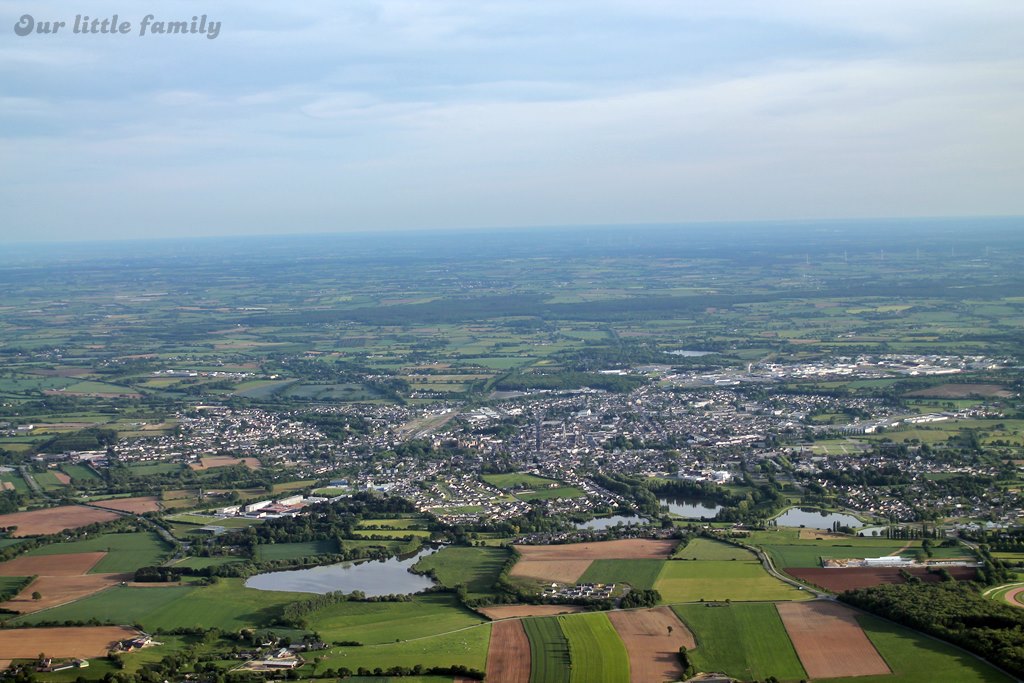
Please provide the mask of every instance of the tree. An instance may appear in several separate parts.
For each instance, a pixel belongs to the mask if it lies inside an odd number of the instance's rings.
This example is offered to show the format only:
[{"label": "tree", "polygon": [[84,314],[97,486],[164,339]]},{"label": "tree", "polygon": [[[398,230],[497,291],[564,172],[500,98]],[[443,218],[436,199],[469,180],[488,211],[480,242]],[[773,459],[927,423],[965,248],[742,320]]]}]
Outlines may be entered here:
[{"label": "tree", "polygon": [[41,600],[42,596],[42,594],[38,591],[34,591],[32,594],[32,599],[36,601]]}]

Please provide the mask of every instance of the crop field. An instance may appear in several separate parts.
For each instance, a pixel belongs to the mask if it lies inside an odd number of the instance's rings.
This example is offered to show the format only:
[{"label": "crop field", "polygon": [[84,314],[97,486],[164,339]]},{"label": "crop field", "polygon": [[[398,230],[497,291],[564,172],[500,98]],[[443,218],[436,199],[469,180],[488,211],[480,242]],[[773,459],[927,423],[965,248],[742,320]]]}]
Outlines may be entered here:
[{"label": "crop field", "polygon": [[780,603],[776,606],[790,639],[807,674],[812,678],[834,678],[849,676],[884,675],[890,673],[889,668],[865,634],[856,620],[854,610],[830,601],[816,601],[801,603]]},{"label": "crop field", "polygon": [[578,605],[563,605],[559,604],[545,605],[535,605],[525,604],[523,605],[496,605],[480,608],[476,610],[493,620],[539,616],[551,616],[583,612],[585,607]]},{"label": "crop field", "polygon": [[660,592],[665,603],[692,602],[703,600],[731,600],[738,601],[771,600],[800,600],[809,598],[805,592],[801,592],[766,573],[759,562],[727,561],[667,561],[654,587]]},{"label": "crop field", "polygon": [[195,471],[201,471],[223,467],[228,467],[238,465],[243,465],[252,470],[259,469],[261,466],[259,460],[251,457],[243,458],[236,458],[228,456],[210,456],[200,458],[200,462],[190,464],[189,467]]},{"label": "crop field", "polygon": [[570,683],[570,658],[569,643],[560,625],[559,617],[526,618],[522,623],[530,644],[531,662],[530,683]]},{"label": "crop field", "polygon": [[418,571],[434,571],[436,579],[444,586],[453,587],[461,584],[465,586],[470,596],[491,594],[495,583],[503,567],[512,554],[507,550],[500,548],[489,548],[448,546],[433,554],[423,558],[415,565]]},{"label": "crop field", "polygon": [[139,496],[141,497],[119,498],[114,498],[105,500],[91,501],[93,505],[110,509],[140,514],[147,512],[154,512],[160,509],[159,498],[152,496]]},{"label": "crop field", "polygon": [[158,565],[164,560],[168,553],[168,549],[164,542],[153,532],[134,532],[132,533],[109,533],[78,541],[43,546],[29,551],[26,557],[39,557],[72,553],[107,552],[105,556],[91,569],[91,573],[112,573],[133,572],[140,567]]},{"label": "crop field", "polygon": [[493,624],[491,628],[491,635],[487,659],[486,674],[488,680],[506,683],[530,683],[531,663],[530,644],[521,620],[512,620]]},{"label": "crop field", "polygon": [[[904,583],[899,568],[889,567],[855,567],[851,568],[790,568],[785,571],[798,579],[836,593],[848,590],[886,584]],[[969,567],[950,567],[946,570],[957,580],[973,580],[976,576],[976,569]],[[941,580],[939,574],[931,574],[924,568],[909,568],[909,573],[927,582],[937,582]]]},{"label": "crop field", "polygon": [[[189,628],[197,626],[221,628],[226,631],[236,631],[242,628],[265,627],[278,619],[282,605],[301,599],[308,598],[307,594],[245,589],[240,579],[223,579],[211,586],[129,587],[117,586],[100,594],[41,613],[38,617],[56,621],[97,619],[114,623],[139,623],[149,630],[159,629]],[[39,619],[31,616],[17,619],[17,623],[36,623]]]},{"label": "crop field", "polygon": [[626,583],[636,589],[652,589],[659,578],[666,560],[631,560],[611,559],[609,560],[594,560],[580,578],[578,582],[589,583]]},{"label": "crop field", "polygon": [[727,561],[735,560],[742,561],[751,561],[756,559],[755,555],[748,550],[730,544],[703,538],[694,538],[685,546],[673,555],[673,559],[686,560],[694,560]]},{"label": "crop field", "polygon": [[269,544],[263,544],[256,547],[256,558],[261,561],[298,559],[323,554],[332,554],[338,552],[337,544],[332,540],[321,540],[305,542]]},{"label": "crop field", "polygon": [[[455,632],[430,635],[411,641],[394,642],[358,647],[335,647],[323,655],[322,668],[335,668],[346,667],[354,671],[361,667],[370,669],[393,666],[412,667],[419,665],[426,667],[460,665],[485,671],[491,627],[488,623],[479,626]],[[393,680],[403,683],[409,679],[399,678]]]},{"label": "crop field", "polygon": [[[3,604],[4,608],[23,613],[29,613],[45,610],[96,594],[131,579],[131,574],[85,574],[74,576],[65,575],[57,576],[39,576],[17,595]],[[36,591],[43,596],[37,600],[32,597]]]},{"label": "crop field", "polygon": [[575,583],[586,571],[594,559],[664,559],[675,549],[676,541],[637,539],[624,540],[544,546],[516,546],[522,556],[510,572],[511,576],[568,583]]},{"label": "crop field", "polygon": [[56,555],[23,555],[0,564],[0,576],[31,576],[35,575],[52,576],[75,576],[87,573],[105,557],[106,553],[101,551]]},{"label": "crop field", "polygon": [[683,673],[678,653],[681,648],[693,649],[697,646],[694,637],[673,611],[668,606],[645,610],[612,611],[607,615],[626,648],[629,658],[630,683],[648,683],[652,681],[678,681]]},{"label": "crop field", "polygon": [[65,658],[90,658],[104,656],[111,645],[118,641],[138,635],[136,630],[123,627],[107,627],[34,628],[30,629],[0,629],[0,651],[6,659],[36,659],[41,652],[50,657]]},{"label": "crop field", "polygon": [[856,617],[866,635],[892,671],[891,675],[831,679],[829,683],[1012,683],[1013,679],[996,670],[987,664],[945,643],[875,617],[861,614]]},{"label": "crop field", "polygon": [[18,527],[11,535],[17,537],[50,534],[69,529],[73,529],[88,525],[93,523],[111,521],[118,518],[117,513],[74,505],[0,515],[0,527]]},{"label": "crop field", "polygon": [[698,647],[690,653],[690,659],[700,671],[722,672],[742,680],[761,679],[773,676],[783,680],[799,680],[807,677],[774,605],[769,603],[764,604],[700,605],[675,606],[674,610],[695,635]]},{"label": "crop field", "polygon": [[348,602],[336,604],[317,611],[307,617],[310,628],[317,630],[327,641],[357,641],[366,644],[381,644],[427,637],[434,634],[450,632],[484,623],[480,616],[466,609],[450,593],[416,595],[411,602]]},{"label": "crop field", "polygon": [[570,657],[570,680],[574,683],[620,683],[629,679],[629,658],[626,649],[606,614],[598,612],[558,617],[561,628],[568,641]]}]

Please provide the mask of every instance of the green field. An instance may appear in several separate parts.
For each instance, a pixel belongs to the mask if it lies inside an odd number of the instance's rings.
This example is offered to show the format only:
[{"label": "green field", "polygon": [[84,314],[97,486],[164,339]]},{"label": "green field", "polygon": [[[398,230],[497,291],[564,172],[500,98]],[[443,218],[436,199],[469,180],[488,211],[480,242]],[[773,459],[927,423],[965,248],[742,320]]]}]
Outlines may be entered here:
[{"label": "green field", "polygon": [[568,640],[563,632],[558,617],[524,618],[523,625],[530,644],[531,660],[530,683],[569,683],[571,670],[569,644]]},{"label": "green field", "polygon": [[666,561],[653,559],[628,560],[624,559],[606,559],[604,560],[594,560],[577,582],[582,583],[626,583],[636,589],[650,589],[654,587],[662,571]]},{"label": "green field", "polygon": [[203,569],[209,567],[246,561],[244,558],[225,556],[214,556],[212,557],[188,557],[175,563],[174,566],[179,567],[195,569]]},{"label": "green field", "polygon": [[63,464],[60,469],[66,474],[74,480],[91,481],[97,481],[100,479],[93,470],[85,465],[77,464]]},{"label": "green field", "polygon": [[46,545],[29,551],[27,555],[31,556],[54,555],[102,551],[107,551],[107,555],[91,569],[89,573],[118,573],[133,572],[140,567],[158,565],[165,559],[168,553],[167,545],[153,532],[133,532],[131,533],[109,533],[78,541]]},{"label": "green field", "polygon": [[891,675],[833,679],[828,680],[835,683],[1010,683],[1014,680],[981,661],[945,643],[875,617],[861,614],[858,620],[868,637],[893,671]]},{"label": "green field", "polygon": [[695,635],[698,647],[689,653],[691,660],[699,671],[722,672],[742,680],[761,679],[772,676],[785,680],[799,680],[807,677],[786,632],[785,628],[773,604],[734,604],[722,606],[688,605],[673,608]]},{"label": "green field", "polygon": [[382,518],[363,519],[357,524],[357,528],[362,529],[369,527],[376,527],[394,529],[425,529],[430,522],[427,518],[416,516],[416,517]]},{"label": "green field", "polygon": [[414,536],[429,540],[432,532],[426,530],[416,529],[354,529],[352,535],[359,537],[369,537],[376,536],[400,539]]},{"label": "green field", "polygon": [[283,560],[292,560],[324,554],[334,554],[338,552],[337,543],[333,540],[320,540],[307,542],[269,544],[264,544],[256,546],[256,559],[260,561]]},{"label": "green field", "polygon": [[561,498],[574,498],[583,497],[585,494],[581,489],[569,486],[541,489],[530,492],[515,493],[516,497],[524,501]]},{"label": "green field", "polygon": [[561,628],[568,641],[570,660],[570,680],[574,683],[616,683],[629,680],[629,659],[624,645],[605,614],[601,613],[558,617]]},{"label": "green field", "polygon": [[551,487],[553,485],[559,485],[559,482],[548,478],[538,476],[527,473],[505,473],[501,474],[490,474],[482,475],[481,479],[502,490],[529,489],[539,489]]},{"label": "green field", "polygon": [[726,543],[703,538],[694,538],[685,546],[673,555],[673,559],[692,560],[726,561],[730,560],[751,561],[756,559],[754,554],[742,548]]},{"label": "green field", "polygon": [[504,565],[512,554],[505,548],[489,548],[449,546],[420,560],[414,567],[419,571],[434,571],[436,579],[443,585],[450,588],[461,584],[465,586],[470,597],[478,595],[489,595],[493,593],[493,587]]},{"label": "green field", "polygon": [[204,587],[183,586],[135,588],[119,586],[70,604],[19,618],[16,623],[37,623],[41,621],[85,620],[95,617],[103,622],[118,624],[140,623],[146,630],[203,627],[217,627],[228,632],[244,628],[271,626],[279,618],[282,605],[301,599],[308,598],[307,594],[257,590],[244,588],[242,579],[221,579],[217,584]]},{"label": "green field", "polygon": [[759,562],[729,561],[667,561],[655,586],[665,603],[692,602],[703,600],[734,600],[743,601],[766,600],[793,600],[808,599],[808,595],[768,575]]},{"label": "green field", "polygon": [[318,631],[327,642],[355,641],[367,644],[381,644],[428,637],[436,634],[449,632],[484,623],[483,618],[462,606],[453,595],[446,593],[416,595],[411,602],[343,602],[317,611],[306,618],[310,629]]},{"label": "green field", "polygon": [[[322,669],[346,667],[353,671],[361,667],[373,670],[378,667],[385,669],[394,666],[413,667],[420,664],[425,667],[448,666],[459,664],[483,671],[485,667],[490,635],[490,624],[483,625],[455,632],[428,636],[412,641],[395,642],[359,647],[340,647],[332,649],[323,656]],[[350,679],[368,681],[394,680],[398,683],[404,683],[409,680],[405,677],[393,679]]]}]

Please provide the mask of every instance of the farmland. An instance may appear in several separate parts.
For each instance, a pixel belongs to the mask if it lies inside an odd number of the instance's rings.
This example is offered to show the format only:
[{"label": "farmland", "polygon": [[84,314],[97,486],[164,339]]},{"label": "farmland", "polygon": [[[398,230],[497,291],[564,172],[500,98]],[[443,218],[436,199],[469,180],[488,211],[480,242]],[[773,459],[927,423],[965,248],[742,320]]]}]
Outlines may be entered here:
[{"label": "farmland", "polygon": [[659,591],[665,603],[727,600],[742,601],[765,600],[796,600],[807,599],[807,595],[765,573],[759,562],[741,561],[671,561],[666,563],[654,587]]},{"label": "farmland", "polygon": [[168,550],[164,542],[153,532],[103,534],[85,540],[44,546],[30,551],[26,555],[30,557],[55,556],[72,553],[105,552],[105,556],[90,569],[94,573],[109,573],[132,572],[139,567],[157,565],[167,556]]},{"label": "farmland", "polygon": [[624,645],[605,614],[596,613],[556,617],[568,642],[571,675],[569,680],[573,683],[618,683],[629,679],[629,659]]},{"label": "farmland", "polygon": [[72,628],[0,629],[0,650],[7,659],[35,659],[41,652],[51,657],[70,658],[91,658],[105,655],[110,646],[119,640],[132,637],[138,633],[133,629],[118,627],[78,627]]},{"label": "farmland", "polygon": [[646,683],[650,681],[678,680],[683,672],[678,654],[681,647],[691,651],[696,645],[693,635],[679,620],[677,615],[667,606],[648,610],[617,611],[609,613],[608,617],[624,644],[629,655],[630,683]]},{"label": "farmland", "polygon": [[734,604],[730,605],[686,605],[673,608],[683,621],[696,636],[697,646],[689,655],[699,670],[721,672],[743,679],[762,679],[772,675],[784,680],[790,679],[797,680],[807,678],[780,618],[773,604]]},{"label": "farmland", "polygon": [[80,506],[65,506],[54,508],[0,515],[0,527],[17,527],[12,536],[20,537],[54,533],[68,529],[73,529],[97,522],[110,521],[117,518],[118,514]]},{"label": "farmland", "polygon": [[434,554],[423,558],[415,567],[417,571],[428,572],[432,571],[437,581],[446,587],[464,586],[470,597],[493,594],[494,585],[503,567],[511,555],[507,550],[498,548],[473,548],[447,547]]},{"label": "farmland", "polygon": [[483,619],[463,607],[449,594],[428,594],[414,597],[410,602],[385,602],[369,603],[347,602],[331,606],[313,613],[307,619],[311,627],[318,631],[323,637],[331,641],[354,641],[370,644],[392,643],[396,640],[410,640],[423,638],[435,633],[443,633],[455,631],[483,623]]},{"label": "farmland", "polygon": [[490,643],[488,653],[486,671],[488,679],[495,681],[503,681],[507,683],[530,683],[531,661],[530,644],[521,620],[511,620],[492,625]]},{"label": "farmland", "polygon": [[822,600],[808,603],[779,603],[777,609],[792,643],[805,670],[811,678],[836,678],[848,676],[884,675],[890,673],[889,668],[865,635],[855,618],[855,612],[843,606]]},{"label": "farmland", "polygon": [[578,582],[597,583],[625,583],[636,589],[650,589],[655,587],[666,561],[649,559],[633,560],[609,559],[607,560],[594,560],[580,578]]},{"label": "farmland", "polygon": [[560,625],[559,617],[538,617],[523,620],[523,625],[530,644],[531,662],[530,683],[570,683],[570,656],[569,643]]}]

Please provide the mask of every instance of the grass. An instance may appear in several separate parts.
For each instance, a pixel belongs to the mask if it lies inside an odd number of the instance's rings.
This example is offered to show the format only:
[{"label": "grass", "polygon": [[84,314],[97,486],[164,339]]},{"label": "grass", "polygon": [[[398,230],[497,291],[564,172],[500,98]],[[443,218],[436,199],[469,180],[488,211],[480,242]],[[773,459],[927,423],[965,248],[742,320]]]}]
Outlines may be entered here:
[{"label": "grass", "polygon": [[265,544],[256,547],[256,559],[262,561],[298,559],[310,556],[325,554],[333,554],[339,552],[335,540],[320,540],[316,541],[291,543]]},{"label": "grass", "polygon": [[665,560],[649,559],[630,560],[626,559],[601,559],[593,561],[579,580],[580,583],[626,583],[636,589],[650,589],[654,587],[663,569]]},{"label": "grass", "polygon": [[751,561],[756,559],[752,552],[730,544],[703,538],[694,538],[685,546],[673,555],[673,559],[692,560],[724,561],[733,560]]},{"label": "grass", "polygon": [[91,569],[89,573],[118,573],[133,572],[140,567],[158,565],[166,558],[168,551],[166,544],[153,532],[133,532],[104,534],[84,540],[47,545],[29,551],[26,555],[33,556],[56,555],[102,551],[107,551],[107,555]]},{"label": "grass", "polygon": [[461,584],[465,586],[470,597],[478,595],[489,595],[493,593],[494,585],[504,565],[511,555],[507,549],[497,548],[463,547],[450,546],[420,560],[415,567],[419,571],[434,570],[435,578],[445,587],[454,587]]},{"label": "grass", "polygon": [[559,624],[568,642],[570,661],[570,682],[575,683],[615,683],[629,679],[629,659],[624,645],[605,614],[600,613],[559,617]]},{"label": "grass", "polygon": [[872,616],[860,614],[857,618],[868,637],[894,673],[887,675],[850,678],[830,679],[831,683],[1010,683],[1013,679],[996,670],[987,664],[945,643]]},{"label": "grass", "polygon": [[102,622],[121,624],[140,623],[146,630],[202,627],[216,627],[226,631],[237,631],[243,628],[260,628],[272,625],[280,616],[282,606],[293,601],[308,598],[307,594],[282,592],[260,591],[245,588],[241,579],[223,579],[214,585],[202,587],[181,586],[136,588],[118,586],[76,602],[20,618],[17,623],[33,624],[40,621],[87,620],[94,617]]},{"label": "grass", "polygon": [[307,617],[308,628],[318,632],[327,642],[356,641],[366,645],[392,643],[398,640],[418,639],[466,628],[485,622],[480,616],[464,608],[453,595],[445,593],[418,595],[409,602],[348,602],[336,604],[317,611]]},{"label": "grass", "polygon": [[525,501],[560,498],[576,498],[585,496],[585,493],[579,488],[568,486],[548,489],[542,489],[530,492],[518,493],[514,495],[520,499]]},{"label": "grass", "polygon": [[379,536],[399,539],[413,536],[417,536],[421,538],[429,538],[432,532],[426,530],[416,529],[354,529],[352,535],[359,537],[366,537]]},{"label": "grass", "polygon": [[63,464],[60,469],[71,478],[86,481],[95,481],[99,479],[96,473],[90,468],[84,465],[76,464]]},{"label": "grass", "polygon": [[208,567],[225,565],[244,561],[243,558],[224,556],[215,556],[213,557],[187,557],[173,565],[176,567],[195,569],[204,569]]},{"label": "grass", "polygon": [[743,680],[760,679],[772,676],[785,680],[798,680],[807,678],[774,605],[766,603],[712,607],[701,605],[678,606],[673,608],[695,635],[698,646],[688,654],[698,670],[720,672]]},{"label": "grass", "polygon": [[[331,649],[324,657],[320,669],[345,667],[353,671],[361,667],[373,670],[379,667],[385,669],[393,666],[412,667],[419,665],[425,667],[461,665],[480,670],[485,670],[490,634],[490,624],[485,624],[469,629],[425,637],[418,640],[386,643],[359,647],[343,647]],[[400,678],[394,680],[404,682],[411,679]],[[356,680],[389,680],[388,679],[351,679]]]},{"label": "grass", "polygon": [[744,601],[767,600],[793,600],[808,599],[808,595],[768,575],[759,562],[727,561],[667,561],[654,587],[661,593],[663,601],[667,603],[684,602],[694,602],[702,600],[729,600]]},{"label": "grass", "polygon": [[557,617],[545,617],[543,618],[532,618],[523,620],[523,625],[530,644],[531,658],[530,683],[570,683],[570,658],[569,643],[561,627]]},{"label": "grass", "polygon": [[482,475],[481,478],[495,487],[503,490],[547,488],[553,484],[557,485],[558,481],[526,473],[505,473],[503,474],[492,474]]},{"label": "grass", "polygon": [[415,517],[393,518],[379,518],[367,519],[361,520],[356,527],[361,529],[373,526],[390,529],[418,529],[425,528],[429,522],[425,517]]}]

